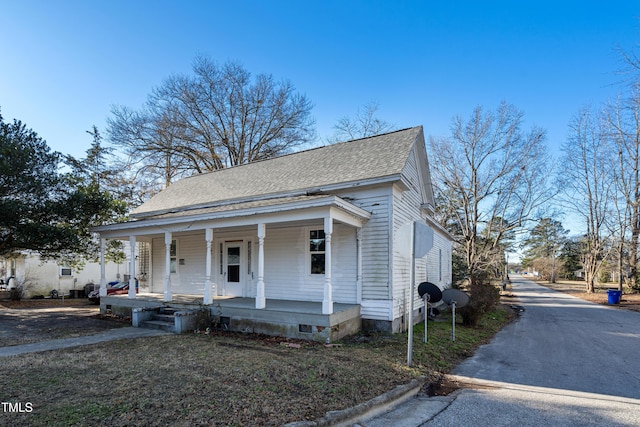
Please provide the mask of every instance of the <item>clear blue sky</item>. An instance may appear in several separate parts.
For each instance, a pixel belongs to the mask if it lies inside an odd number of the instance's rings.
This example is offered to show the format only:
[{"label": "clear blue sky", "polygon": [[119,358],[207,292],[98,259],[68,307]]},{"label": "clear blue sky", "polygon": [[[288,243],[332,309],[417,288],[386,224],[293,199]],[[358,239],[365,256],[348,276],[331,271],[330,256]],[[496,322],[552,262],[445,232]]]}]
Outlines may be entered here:
[{"label": "clear blue sky", "polygon": [[92,138],[84,132],[95,124],[103,132],[112,104],[140,108],[153,87],[173,73],[189,72],[194,57],[201,53],[221,62],[237,60],[253,73],[271,73],[277,78],[287,78],[316,105],[313,110],[320,138],[329,136],[336,121],[344,115],[354,115],[359,106],[373,100],[380,103],[379,116],[400,128],[423,124],[427,135],[447,135],[453,115],[468,116],[476,105],[495,108],[502,99],[523,109],[529,122],[548,129],[549,147],[556,148],[564,141],[571,116],[584,104],[601,102],[621,91],[615,71],[621,67],[616,45],[628,50],[640,42],[640,1],[346,1],[134,1],[64,1],[4,0],[0,10],[0,108],[5,120],[20,119],[47,141],[54,150],[82,157]]}]

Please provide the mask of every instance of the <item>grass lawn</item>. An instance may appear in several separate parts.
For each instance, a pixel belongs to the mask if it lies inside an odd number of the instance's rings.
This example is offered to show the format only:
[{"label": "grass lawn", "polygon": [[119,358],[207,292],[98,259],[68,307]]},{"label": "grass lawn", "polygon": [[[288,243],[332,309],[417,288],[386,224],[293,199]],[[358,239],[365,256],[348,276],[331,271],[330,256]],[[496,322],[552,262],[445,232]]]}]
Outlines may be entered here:
[{"label": "grass lawn", "polygon": [[487,341],[512,318],[510,311],[501,307],[484,316],[479,328],[469,328],[456,324],[456,342],[451,341],[451,318],[443,314],[442,321],[429,323],[429,341],[424,345],[422,325],[417,325],[414,334],[413,367],[407,367],[407,334],[356,336],[330,347],[321,344],[260,336],[224,333],[209,335],[195,333],[119,341],[19,356],[0,360],[0,401],[29,403],[34,407],[30,413],[0,413],[0,425],[23,426],[101,425],[118,426],[245,426],[267,426],[322,417],[327,411],[347,408],[366,401],[420,376],[426,376],[434,382]]}]

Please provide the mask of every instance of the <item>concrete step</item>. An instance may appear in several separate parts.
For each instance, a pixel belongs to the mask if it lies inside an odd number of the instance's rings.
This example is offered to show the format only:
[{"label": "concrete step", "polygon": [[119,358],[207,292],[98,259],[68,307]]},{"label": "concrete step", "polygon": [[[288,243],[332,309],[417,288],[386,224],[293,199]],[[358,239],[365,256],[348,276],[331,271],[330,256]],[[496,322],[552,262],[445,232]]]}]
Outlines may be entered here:
[{"label": "concrete step", "polygon": [[173,314],[169,314],[162,313],[158,314],[153,314],[152,317],[153,320],[157,320],[171,323],[173,324],[175,318]]},{"label": "concrete step", "polygon": [[157,329],[164,330],[170,332],[174,332],[175,328],[174,321],[170,322],[159,320],[148,320],[141,322],[141,327],[151,329]]},{"label": "concrete step", "polygon": [[164,308],[160,308],[160,314],[164,314],[173,316],[175,313],[179,311],[178,309],[170,307],[162,307]]}]

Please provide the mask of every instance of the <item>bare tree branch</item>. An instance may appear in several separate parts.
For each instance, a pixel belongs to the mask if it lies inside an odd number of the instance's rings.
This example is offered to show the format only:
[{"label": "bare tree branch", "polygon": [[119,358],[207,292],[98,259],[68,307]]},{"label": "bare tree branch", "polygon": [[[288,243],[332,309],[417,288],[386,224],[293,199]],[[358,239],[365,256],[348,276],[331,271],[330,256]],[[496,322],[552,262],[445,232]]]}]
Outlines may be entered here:
[{"label": "bare tree branch", "polygon": [[221,66],[205,57],[197,57],[194,62],[192,75],[178,75],[169,77],[151,93],[143,109],[134,112],[125,107],[114,107],[108,123],[108,133],[111,141],[125,148],[133,160],[150,170],[163,171],[166,185],[180,177],[247,163],[284,154],[315,139],[314,121],[311,114],[312,103],[303,95],[297,94],[292,84],[285,80],[278,82],[270,75],[259,74],[254,78],[240,64],[229,62]]},{"label": "bare tree branch", "polygon": [[376,116],[379,106],[377,102],[371,101],[357,110],[356,116],[352,118],[347,116],[340,118],[337,123],[333,126],[334,132],[333,136],[327,139],[329,143],[333,143],[341,141],[357,139],[380,134],[388,132],[394,129],[394,125],[380,119]]},{"label": "bare tree branch", "polygon": [[458,243],[464,247],[470,278],[487,268],[494,260],[497,249],[513,236],[514,232],[534,217],[538,210],[543,208],[553,195],[548,182],[553,172],[553,166],[545,146],[546,131],[534,127],[527,135],[522,131],[523,113],[510,104],[502,103],[496,111],[486,111],[481,107],[476,108],[468,120],[457,117],[452,122],[452,136],[448,138],[430,138],[429,142],[432,174],[438,199],[442,202],[440,217],[458,239]]}]

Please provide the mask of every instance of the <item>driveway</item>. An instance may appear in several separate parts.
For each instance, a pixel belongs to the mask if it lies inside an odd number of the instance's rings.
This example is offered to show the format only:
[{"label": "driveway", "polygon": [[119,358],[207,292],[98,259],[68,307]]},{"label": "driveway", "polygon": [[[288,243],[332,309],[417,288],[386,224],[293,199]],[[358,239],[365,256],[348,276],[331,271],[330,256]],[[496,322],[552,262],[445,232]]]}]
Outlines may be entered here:
[{"label": "driveway", "polygon": [[525,309],[520,318],[500,331],[490,343],[481,347],[474,356],[461,363],[453,372],[466,387],[444,398],[418,398],[410,400],[392,412],[360,424],[364,426],[381,426],[393,419],[396,426],[528,426],[551,425],[576,426],[640,426],[640,366],[637,361],[640,344],[640,313],[612,308],[591,303],[538,285],[519,276],[513,278],[513,291]]},{"label": "driveway", "polygon": [[500,331],[491,343],[480,348],[473,357],[466,360],[455,369],[453,373],[461,376],[519,384],[640,399],[640,365],[636,363],[640,349],[640,313],[616,309],[591,303],[544,287],[517,276],[512,288],[525,310],[520,319]]}]

